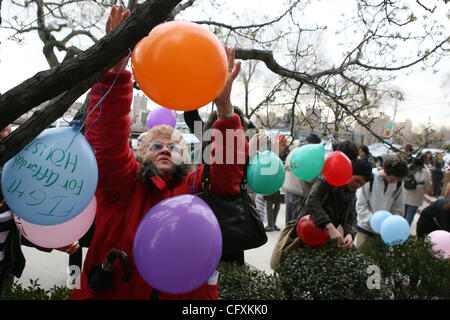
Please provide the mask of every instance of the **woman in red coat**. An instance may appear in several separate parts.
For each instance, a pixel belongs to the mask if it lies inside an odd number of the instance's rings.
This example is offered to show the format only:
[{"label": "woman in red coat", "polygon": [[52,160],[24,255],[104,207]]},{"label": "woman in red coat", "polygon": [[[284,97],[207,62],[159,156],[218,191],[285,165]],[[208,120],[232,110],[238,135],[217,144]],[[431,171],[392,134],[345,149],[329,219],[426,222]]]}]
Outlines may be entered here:
[{"label": "woman in red coat", "polygon": [[[79,284],[72,293],[71,299],[151,299],[152,287],[139,275],[133,260],[132,248],[136,230],[143,216],[155,205],[165,199],[178,195],[190,193],[190,189],[194,184],[195,171],[182,161],[188,157],[186,145],[180,132],[168,126],[158,126],[151,129],[145,138],[137,152],[137,160],[129,144],[130,122],[129,115],[133,91],[130,71],[116,72],[120,70],[120,63],[100,80],[97,88],[92,93],[89,113],[101,98],[99,93],[111,90],[102,103],[102,107],[94,110],[86,124],[86,128],[90,128],[86,137],[96,151],[96,155],[99,171],[99,179],[96,194],[98,203],[96,215],[95,232],[87,254]],[[218,194],[238,194],[248,147],[239,117],[234,114],[230,98],[232,84],[240,69],[240,63],[234,64],[234,48],[230,52],[226,49],[229,61],[229,74],[221,93],[216,97],[215,102],[220,119],[213,126],[224,139],[212,139],[211,155],[215,156],[215,161],[210,167],[211,189]],[[93,290],[88,283],[88,278],[91,267],[101,265],[113,248],[121,249],[127,254],[131,263],[131,278],[125,283],[121,278],[125,269],[117,260],[113,265],[114,270],[112,284],[104,290]],[[170,294],[159,292],[159,299],[218,299],[218,283],[212,284],[205,283],[199,289],[183,294]],[[107,26],[107,32],[128,16],[121,8],[112,10]],[[199,192],[201,188],[201,175],[204,168],[200,165],[194,191]],[[234,152],[234,163],[226,163],[226,152]]]}]

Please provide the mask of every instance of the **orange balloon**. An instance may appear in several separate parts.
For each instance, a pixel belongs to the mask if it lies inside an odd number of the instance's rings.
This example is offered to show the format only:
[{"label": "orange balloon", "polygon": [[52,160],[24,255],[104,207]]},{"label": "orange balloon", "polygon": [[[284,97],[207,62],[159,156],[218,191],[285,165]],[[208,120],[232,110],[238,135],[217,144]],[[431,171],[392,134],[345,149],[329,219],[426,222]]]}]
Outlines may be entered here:
[{"label": "orange balloon", "polygon": [[132,54],[132,67],[134,76],[139,86],[148,97],[159,105],[170,109],[183,111],[194,110],[206,105],[217,97],[222,89],[227,77],[228,65],[227,55],[222,44],[212,32],[195,23],[183,21],[171,21],[159,25],[152,30],[147,37],[143,38],[135,47]]}]

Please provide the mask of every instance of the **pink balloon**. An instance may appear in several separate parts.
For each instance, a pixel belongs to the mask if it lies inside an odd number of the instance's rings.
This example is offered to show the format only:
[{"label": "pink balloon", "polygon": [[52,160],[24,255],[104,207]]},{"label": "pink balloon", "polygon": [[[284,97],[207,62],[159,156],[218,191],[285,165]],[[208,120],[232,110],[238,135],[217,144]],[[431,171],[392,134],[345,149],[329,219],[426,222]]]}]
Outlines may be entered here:
[{"label": "pink balloon", "polygon": [[446,259],[450,258],[450,232],[448,232],[444,230],[437,230],[428,234],[428,238],[433,245],[433,250],[436,251],[442,251],[443,255]]},{"label": "pink balloon", "polygon": [[60,248],[71,244],[78,240],[88,231],[94,220],[96,211],[97,203],[95,195],[91,200],[86,208],[77,216],[63,223],[55,225],[41,225],[33,224],[25,220],[14,214],[14,219],[17,227],[23,236],[31,242],[43,248]]}]

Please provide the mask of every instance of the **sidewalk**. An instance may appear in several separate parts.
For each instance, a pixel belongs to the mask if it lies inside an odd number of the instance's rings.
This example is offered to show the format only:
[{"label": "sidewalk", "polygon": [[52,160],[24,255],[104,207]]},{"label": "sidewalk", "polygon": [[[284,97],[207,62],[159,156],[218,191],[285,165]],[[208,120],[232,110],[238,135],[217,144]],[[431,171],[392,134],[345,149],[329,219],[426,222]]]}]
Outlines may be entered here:
[{"label": "sidewalk", "polygon": [[[68,266],[69,256],[65,253],[55,250],[50,253],[42,252],[33,248],[22,246],[26,261],[26,265],[21,278],[16,279],[23,287],[27,287],[30,283],[30,279],[34,280],[38,279],[38,283],[45,289],[49,289],[55,286],[66,286],[70,279]],[[274,231],[272,232],[267,232],[268,241],[265,245],[255,249],[245,251],[245,261],[251,266],[268,274],[274,274],[269,264],[272,252],[281,231]],[[277,218],[277,226],[282,230],[285,225],[285,205],[281,203],[280,211]],[[411,226],[411,234],[415,234],[416,225],[419,215],[417,213]],[[429,196],[419,209],[418,212],[430,204],[430,200],[435,200]],[[83,258],[86,256],[87,249],[83,247]]]}]

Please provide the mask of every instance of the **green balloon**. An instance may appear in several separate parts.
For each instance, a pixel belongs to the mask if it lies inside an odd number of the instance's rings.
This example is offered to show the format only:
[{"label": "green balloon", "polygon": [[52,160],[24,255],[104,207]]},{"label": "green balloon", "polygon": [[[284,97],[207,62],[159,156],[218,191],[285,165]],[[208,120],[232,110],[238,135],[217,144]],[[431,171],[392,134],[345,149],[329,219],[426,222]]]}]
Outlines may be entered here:
[{"label": "green balloon", "polygon": [[319,144],[308,144],[302,146],[295,151],[290,160],[290,169],[294,175],[300,179],[305,180],[310,180],[316,178],[321,172],[323,168],[325,159],[325,150],[323,145]]},{"label": "green balloon", "polygon": [[259,194],[268,195],[275,193],[282,187],[285,177],[285,171],[283,163],[277,155],[271,151],[269,150],[256,154],[250,161],[247,170],[247,180],[250,187],[253,191]]}]

